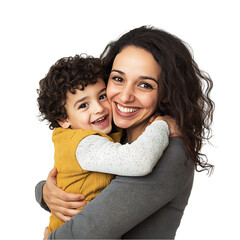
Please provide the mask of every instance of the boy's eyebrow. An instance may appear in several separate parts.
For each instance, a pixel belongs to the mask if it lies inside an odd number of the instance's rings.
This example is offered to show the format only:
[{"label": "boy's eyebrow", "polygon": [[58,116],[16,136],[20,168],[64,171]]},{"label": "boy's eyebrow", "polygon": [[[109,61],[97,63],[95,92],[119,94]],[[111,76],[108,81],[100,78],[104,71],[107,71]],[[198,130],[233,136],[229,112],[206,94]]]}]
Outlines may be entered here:
[{"label": "boy's eyebrow", "polygon": [[84,97],[80,99],[75,102],[73,107],[74,107],[80,102],[86,101],[85,100],[89,97]]},{"label": "boy's eyebrow", "polygon": [[[148,80],[146,79],[152,80],[158,84],[158,82],[155,78],[148,76],[139,76],[139,78],[144,80],[144,79]],[[125,75],[125,73],[119,70],[114,69],[113,68],[111,72],[116,72],[122,75]]]},{"label": "boy's eyebrow", "polygon": [[[80,99],[75,102],[73,107],[74,107],[80,102],[82,102],[88,99],[88,96],[84,97]],[[105,91],[106,91],[106,87],[102,89],[97,93],[100,94]]]},{"label": "boy's eyebrow", "polygon": [[106,91],[106,87],[102,89],[99,91],[99,95],[100,94],[105,91]]}]

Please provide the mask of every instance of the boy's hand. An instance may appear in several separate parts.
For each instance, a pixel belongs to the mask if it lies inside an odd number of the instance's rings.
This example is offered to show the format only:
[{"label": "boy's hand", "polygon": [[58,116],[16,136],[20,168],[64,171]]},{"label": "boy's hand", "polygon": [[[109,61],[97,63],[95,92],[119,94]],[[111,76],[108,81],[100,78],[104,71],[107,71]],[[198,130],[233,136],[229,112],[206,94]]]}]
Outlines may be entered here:
[{"label": "boy's hand", "polygon": [[[159,113],[154,113],[150,118],[148,122],[148,126],[149,125],[155,120],[156,120],[157,117],[161,117]],[[162,119],[157,119],[160,120],[164,120]]]},{"label": "boy's hand", "polygon": [[56,182],[56,178],[57,172],[56,168],[55,168],[50,171],[47,180],[43,188],[43,199],[53,214],[55,215],[64,222],[70,219],[71,217],[76,215],[80,210],[76,209],[79,208],[83,207],[88,203],[87,201],[83,201],[85,197],[81,194],[68,193],[57,187]]},{"label": "boy's hand", "polygon": [[157,115],[159,114],[155,114],[150,118],[149,123],[150,124],[154,121],[158,120],[162,120],[166,122],[167,122],[167,123],[169,127],[170,135],[169,137],[181,137],[182,134],[181,133],[175,119],[174,118],[167,115],[163,116]]},{"label": "boy's hand", "polygon": [[50,228],[46,227],[44,232],[44,236],[43,240],[47,240],[49,235],[49,229]]}]

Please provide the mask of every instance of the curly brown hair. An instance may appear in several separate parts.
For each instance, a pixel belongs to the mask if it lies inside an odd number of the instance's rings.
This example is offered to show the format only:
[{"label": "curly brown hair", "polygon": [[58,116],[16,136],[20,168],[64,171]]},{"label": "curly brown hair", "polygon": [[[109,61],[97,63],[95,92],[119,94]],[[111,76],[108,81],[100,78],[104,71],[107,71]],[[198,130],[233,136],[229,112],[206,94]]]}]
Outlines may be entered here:
[{"label": "curly brown hair", "polygon": [[41,79],[39,83],[40,88],[36,90],[39,95],[37,100],[40,113],[41,120],[47,120],[49,124],[49,128],[53,129],[60,126],[57,122],[67,118],[67,113],[65,108],[66,100],[66,95],[68,91],[75,95],[76,89],[83,90],[86,86],[95,84],[99,78],[103,79],[106,83],[106,73],[102,66],[101,60],[98,58],[94,58],[91,56],[81,54],[73,57],[62,58],[55,63],[50,69],[45,78]]},{"label": "curly brown hair", "polygon": [[204,141],[210,139],[211,135],[211,130],[210,126],[213,119],[214,103],[210,98],[210,92],[214,84],[208,74],[199,69],[190,52],[186,43],[175,36],[157,28],[146,26],[134,29],[121,36],[118,40],[109,43],[101,55],[101,58],[108,72],[110,72],[112,67],[113,62],[117,54],[127,46],[134,46],[144,49],[152,54],[154,58],[159,64],[161,68],[161,75],[159,81],[159,99],[157,111],[162,115],[168,115],[175,118],[182,133],[186,153],[194,162],[197,171],[207,170],[211,172],[214,166],[208,163],[206,155],[200,152]]}]

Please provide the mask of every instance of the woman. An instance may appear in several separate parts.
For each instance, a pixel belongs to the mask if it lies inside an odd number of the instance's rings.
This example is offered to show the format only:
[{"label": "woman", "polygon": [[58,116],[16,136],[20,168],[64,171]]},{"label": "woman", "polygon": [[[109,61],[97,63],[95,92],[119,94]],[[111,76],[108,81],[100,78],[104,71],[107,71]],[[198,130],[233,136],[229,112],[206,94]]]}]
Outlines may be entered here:
[{"label": "woman", "polygon": [[169,115],[175,118],[182,133],[182,138],[171,138],[168,147],[151,174],[144,177],[138,177],[134,178],[117,176],[110,185],[80,212],[73,209],[86,204],[78,201],[83,196],[64,193],[54,185],[55,173],[51,172],[46,183],[42,182],[36,187],[37,199],[43,206],[41,190],[43,186],[43,198],[51,210],[63,220],[67,220],[69,216],[77,215],[54,232],[50,234],[50,239],[64,238],[68,239],[97,238],[138,238],[174,239],[176,231],[179,225],[191,191],[194,172],[194,168],[198,171],[206,170],[210,172],[213,166],[209,164],[203,159],[204,155],[200,153],[203,141],[209,138],[209,134],[214,105],[209,96],[212,86],[212,82],[208,75],[201,72],[184,43],[174,36],[164,31],[150,27],[140,27],[125,34],[116,41],[109,44],[101,56],[106,67],[110,73],[107,90],[108,99],[112,105],[114,122],[117,126],[126,130],[126,136],[123,141],[132,142],[143,132],[151,117],[156,111],[162,115]]}]

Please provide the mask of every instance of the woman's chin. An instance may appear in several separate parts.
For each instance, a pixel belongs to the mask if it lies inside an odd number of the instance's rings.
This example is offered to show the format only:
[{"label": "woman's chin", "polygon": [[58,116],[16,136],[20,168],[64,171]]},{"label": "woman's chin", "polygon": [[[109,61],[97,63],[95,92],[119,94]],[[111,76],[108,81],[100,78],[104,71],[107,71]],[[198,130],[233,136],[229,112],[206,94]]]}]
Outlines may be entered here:
[{"label": "woman's chin", "polygon": [[114,124],[118,127],[124,129],[128,129],[126,128],[132,127],[133,123],[128,120],[120,119],[114,119]]}]

